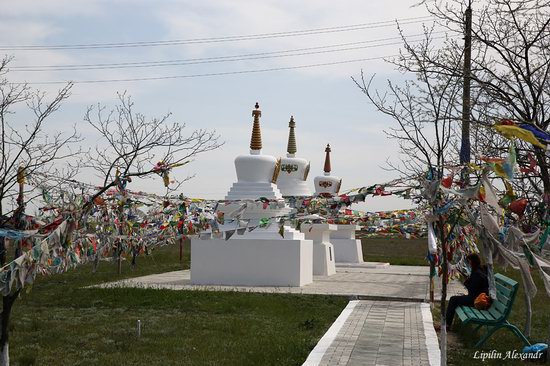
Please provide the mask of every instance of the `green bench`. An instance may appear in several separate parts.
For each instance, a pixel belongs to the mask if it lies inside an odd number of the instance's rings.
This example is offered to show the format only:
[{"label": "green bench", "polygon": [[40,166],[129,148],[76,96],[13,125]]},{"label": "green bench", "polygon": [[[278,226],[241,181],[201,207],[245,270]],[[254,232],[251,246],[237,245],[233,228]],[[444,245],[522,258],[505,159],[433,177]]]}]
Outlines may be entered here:
[{"label": "green bench", "polygon": [[464,325],[471,323],[479,325],[474,329],[478,330],[483,326],[487,326],[487,331],[476,344],[475,347],[479,347],[496,331],[501,328],[508,328],[519,338],[523,341],[525,345],[530,345],[530,343],[520,330],[514,325],[509,323],[507,319],[511,311],[517,292],[519,286],[517,282],[501,274],[497,273],[495,277],[497,296],[488,310],[478,310],[473,307],[461,306],[457,308],[456,313]]}]

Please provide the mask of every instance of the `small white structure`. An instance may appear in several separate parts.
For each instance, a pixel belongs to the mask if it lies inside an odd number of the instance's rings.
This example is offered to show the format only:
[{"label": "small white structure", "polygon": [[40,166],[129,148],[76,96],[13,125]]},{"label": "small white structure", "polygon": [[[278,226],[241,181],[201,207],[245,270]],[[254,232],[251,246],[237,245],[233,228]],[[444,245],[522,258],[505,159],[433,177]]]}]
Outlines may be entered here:
[{"label": "small white structure", "polygon": [[355,237],[356,230],[360,230],[360,226],[354,225],[335,225],[338,230],[330,232],[330,241],[334,247],[335,259],[336,263],[363,263],[363,255],[361,241]]},{"label": "small white structure", "polygon": [[336,272],[334,253],[334,248],[330,241],[330,233],[336,231],[337,229],[336,225],[330,224],[321,223],[317,224],[303,224],[301,230],[307,239],[311,239],[313,242],[313,275],[329,276],[335,274]]},{"label": "small white structure", "polygon": [[311,192],[306,182],[310,167],[310,163],[306,159],[298,158],[295,155],[297,151],[295,133],[296,124],[292,115],[289,124],[289,135],[287,147],[287,158],[280,158],[280,168],[276,184],[283,196],[284,197],[310,196]]},{"label": "small white structure", "polygon": [[[266,228],[257,228],[251,232],[245,227],[243,235],[234,234],[228,240],[222,239],[203,240],[193,239],[191,243],[191,284],[203,285],[282,286],[302,286],[313,282],[313,245],[311,240],[306,240],[304,234],[284,225],[281,237],[278,223],[273,222]],[[279,168],[279,161],[271,156],[260,155],[262,146],[260,124],[261,112],[257,103],[252,113],[254,118],[250,155],[240,155],[235,160],[238,181],[232,185],[225,200],[257,200],[262,197],[281,201],[268,203],[266,208],[262,202],[247,202],[244,211],[242,202],[222,206],[219,210],[225,213],[225,219],[234,218],[257,224],[260,219],[279,217],[288,214],[291,210],[284,202],[281,194],[275,185]],[[235,223],[234,230],[239,227]]]},{"label": "small white structure", "polygon": [[[363,263],[363,258],[361,242],[355,238],[355,231],[361,228],[355,225],[336,225],[337,231],[330,231],[330,242],[334,249],[335,262],[340,263]],[[324,176],[315,177],[314,181],[315,185],[315,191],[317,196],[332,197],[338,195],[341,185],[342,179],[330,175],[331,169],[330,155],[331,149],[328,143],[325,151]]]},{"label": "small white structure", "polygon": [[316,195],[321,196],[331,197],[337,195],[340,189],[342,179],[330,175],[331,170],[330,155],[331,149],[328,143],[325,152],[324,175],[322,176],[318,176],[314,178],[315,192]]}]

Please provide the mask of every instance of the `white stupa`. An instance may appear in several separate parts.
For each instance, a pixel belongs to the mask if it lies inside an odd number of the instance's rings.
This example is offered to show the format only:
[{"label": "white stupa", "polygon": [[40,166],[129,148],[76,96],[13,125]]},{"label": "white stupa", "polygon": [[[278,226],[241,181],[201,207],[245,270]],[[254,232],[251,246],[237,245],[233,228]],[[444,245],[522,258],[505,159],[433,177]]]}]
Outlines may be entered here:
[{"label": "white stupa", "polygon": [[278,188],[284,197],[310,196],[311,192],[306,182],[310,167],[310,163],[305,159],[296,157],[295,155],[297,151],[295,133],[296,124],[292,115],[289,124],[289,135],[287,147],[287,158],[280,158],[280,169],[278,174],[278,178],[276,182]]},{"label": "white stupa", "polygon": [[321,196],[330,197],[338,195],[340,188],[342,180],[338,177],[332,176],[330,175],[331,169],[330,155],[331,149],[328,143],[325,150],[324,175],[322,176],[318,176],[314,178],[315,194]]},{"label": "white stupa", "polygon": [[[261,219],[272,219],[267,228],[258,227],[251,231],[244,229],[241,236],[236,233],[227,240],[223,238],[206,240],[193,239],[191,243],[191,283],[202,285],[286,286],[302,286],[313,281],[313,241],[305,239],[304,234],[285,225],[281,233],[278,220],[293,210],[287,206],[275,184],[279,170],[279,161],[274,157],[260,154],[262,146],[260,124],[261,111],[257,102],[253,113],[254,121],[249,155],[238,156],[234,161],[237,174],[237,182],[233,184],[225,198],[229,203],[219,205],[218,210],[225,214],[226,224],[220,227],[225,231],[239,229],[241,222],[248,222],[249,228],[254,228]],[[272,201],[265,204],[256,200],[264,197]]]},{"label": "white stupa", "polygon": [[280,163],[275,157],[261,154],[262,144],[260,123],[261,111],[257,102],[255,108],[252,112],[253,119],[253,127],[249,155],[240,155],[235,160],[235,165],[237,176],[237,182],[233,184],[225,198],[227,200],[242,200],[249,199],[254,200],[263,197],[270,199],[281,199],[282,196],[275,183],[279,169]]},{"label": "white stupa", "polygon": [[[272,156],[261,154],[262,144],[260,118],[262,113],[257,102],[252,112],[253,120],[253,126],[250,147],[250,155],[239,155],[235,160],[235,165],[237,180],[231,187],[224,199],[228,201],[251,201],[266,198],[270,200],[280,200],[278,204],[273,203],[265,210],[261,202],[248,202],[246,211],[240,215],[240,219],[249,219],[256,220],[264,218],[271,218],[283,216],[291,212],[290,208],[285,204],[281,193],[275,184],[280,167],[280,160]],[[224,212],[227,219],[232,219],[232,213],[241,208],[241,202],[220,206],[219,211]],[[271,233],[271,237],[279,237],[277,224],[273,224],[268,231],[262,233],[264,237],[267,232]],[[300,232],[285,227],[285,237],[294,238],[294,234]],[[258,233],[249,233],[248,237],[254,236]]]},{"label": "white stupa", "polygon": [[[361,228],[355,225],[347,225],[337,224],[336,230],[330,231],[330,242],[334,249],[334,254],[335,262],[340,263],[363,263],[363,258],[361,240],[356,239],[355,235],[355,231]],[[329,197],[337,196],[340,190],[342,179],[330,175],[331,169],[330,155],[331,151],[330,145],[328,143],[325,152],[324,175],[316,177],[314,179],[316,195],[320,196]]]}]

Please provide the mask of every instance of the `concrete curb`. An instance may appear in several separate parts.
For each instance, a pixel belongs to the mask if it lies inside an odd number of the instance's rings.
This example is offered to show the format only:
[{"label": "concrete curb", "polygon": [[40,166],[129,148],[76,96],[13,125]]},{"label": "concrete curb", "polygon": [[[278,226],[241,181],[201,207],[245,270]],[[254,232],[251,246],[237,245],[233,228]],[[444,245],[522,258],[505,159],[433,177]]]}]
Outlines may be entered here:
[{"label": "concrete curb", "polygon": [[428,356],[429,366],[440,366],[441,358],[439,343],[438,338],[433,325],[433,321],[430,304],[425,303],[420,304],[426,345]]}]

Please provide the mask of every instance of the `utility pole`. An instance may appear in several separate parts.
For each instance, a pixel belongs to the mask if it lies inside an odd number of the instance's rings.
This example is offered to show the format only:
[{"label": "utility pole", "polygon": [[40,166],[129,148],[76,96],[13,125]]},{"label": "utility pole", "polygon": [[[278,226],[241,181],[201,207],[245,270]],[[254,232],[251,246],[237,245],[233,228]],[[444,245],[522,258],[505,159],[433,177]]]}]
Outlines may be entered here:
[{"label": "utility pole", "polygon": [[462,130],[460,156],[460,163],[462,164],[469,163],[471,158],[470,145],[470,127],[471,111],[470,96],[471,74],[471,50],[472,28],[472,11],[471,6],[472,0],[468,0],[468,6],[465,12],[465,23],[464,46],[463,82],[463,94],[462,117]]},{"label": "utility pole", "polygon": [[[24,214],[25,210],[24,193],[24,186],[26,182],[26,174],[24,166],[19,166],[17,173],[17,182],[19,187],[19,191],[16,202],[18,206],[14,213],[14,218],[15,228],[18,230],[25,230],[25,219]],[[14,258],[18,258],[22,253],[22,243],[23,239],[19,239],[15,252]]]}]

